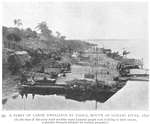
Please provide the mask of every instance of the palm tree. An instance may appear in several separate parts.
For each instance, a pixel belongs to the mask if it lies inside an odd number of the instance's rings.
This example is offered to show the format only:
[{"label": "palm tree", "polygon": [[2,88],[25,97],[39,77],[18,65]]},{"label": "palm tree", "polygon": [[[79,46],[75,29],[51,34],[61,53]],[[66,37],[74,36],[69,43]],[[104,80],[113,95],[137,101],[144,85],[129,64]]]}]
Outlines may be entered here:
[{"label": "palm tree", "polygon": [[38,23],[38,25],[34,28],[36,28],[41,31],[42,34],[47,35],[51,34],[53,32],[50,30],[49,29],[46,22],[42,21],[44,22]]},{"label": "palm tree", "polygon": [[129,51],[128,53],[125,49],[125,51],[123,51],[123,57],[124,55],[127,59],[127,55],[131,53]]},{"label": "palm tree", "polygon": [[14,25],[17,25],[18,29],[19,27],[19,26],[23,25],[21,20],[19,19],[14,19]]},{"label": "palm tree", "polygon": [[37,30],[40,30],[42,35],[44,35],[46,38],[46,40],[47,38],[50,44],[52,43],[52,31],[50,30],[49,29],[46,22],[42,21],[44,22],[38,23],[38,25],[34,28],[37,28]]},{"label": "palm tree", "polygon": [[58,39],[61,34],[57,31],[56,30],[57,37]]}]

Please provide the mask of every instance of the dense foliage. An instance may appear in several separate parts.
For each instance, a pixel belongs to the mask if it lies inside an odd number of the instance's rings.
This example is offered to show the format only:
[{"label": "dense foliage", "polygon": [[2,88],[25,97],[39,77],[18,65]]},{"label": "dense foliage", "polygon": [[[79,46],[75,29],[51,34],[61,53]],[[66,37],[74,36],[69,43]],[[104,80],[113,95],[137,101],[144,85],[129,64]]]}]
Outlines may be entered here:
[{"label": "dense foliage", "polygon": [[[24,29],[19,27],[23,26],[23,24],[21,20],[19,19],[15,19],[14,21],[14,25],[18,27],[2,27],[3,34],[3,38],[6,39],[11,42],[15,42],[17,43],[21,41],[21,43],[26,41],[28,41],[24,39],[31,39],[31,41],[32,43],[34,39],[35,40],[38,42],[42,42],[41,43],[46,45],[47,48],[44,49],[50,49],[54,46],[58,48],[60,52],[70,52],[72,53],[74,51],[82,52],[85,49],[92,45],[86,42],[78,40],[66,40],[66,36],[61,35],[61,33],[57,31],[56,34],[56,36],[54,36],[53,32],[49,28],[46,22],[44,22],[38,23],[36,27],[34,28],[36,29],[41,32],[39,33],[38,33],[30,28]],[[34,42],[35,43],[31,45],[33,45],[36,43]],[[40,46],[39,47],[40,49]]]}]

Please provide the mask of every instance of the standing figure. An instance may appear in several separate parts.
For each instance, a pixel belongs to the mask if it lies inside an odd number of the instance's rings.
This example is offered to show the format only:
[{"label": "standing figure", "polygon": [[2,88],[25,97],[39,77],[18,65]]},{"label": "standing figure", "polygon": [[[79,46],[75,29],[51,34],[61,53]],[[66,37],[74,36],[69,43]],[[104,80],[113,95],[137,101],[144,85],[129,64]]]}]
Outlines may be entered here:
[{"label": "standing figure", "polygon": [[24,85],[27,83],[27,77],[24,71],[21,76],[21,84],[25,84]]}]

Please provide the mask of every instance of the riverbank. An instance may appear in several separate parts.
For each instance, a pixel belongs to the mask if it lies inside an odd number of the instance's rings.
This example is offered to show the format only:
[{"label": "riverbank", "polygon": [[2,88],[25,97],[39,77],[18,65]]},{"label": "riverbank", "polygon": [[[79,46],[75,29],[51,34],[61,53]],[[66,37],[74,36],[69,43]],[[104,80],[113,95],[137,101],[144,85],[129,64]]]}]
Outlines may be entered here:
[{"label": "riverbank", "polygon": [[98,40],[94,39],[90,39],[92,40],[85,40],[90,43],[95,43],[100,47],[106,47],[111,48],[111,50],[115,52],[119,52],[119,54],[122,54],[123,50],[124,49],[130,52],[130,54],[128,54],[128,58],[132,58],[139,59],[141,60],[143,57],[143,63],[144,63],[143,67],[146,69],[149,69],[149,43],[148,45],[149,41],[146,39],[144,40],[140,39],[142,40],[134,39],[96,39]]},{"label": "riverbank", "polygon": [[[72,58],[70,54],[64,54],[60,57],[62,58],[60,62],[64,63],[66,62],[71,64],[71,73],[66,73],[66,77],[59,77],[56,82],[58,84],[65,84],[66,81],[70,81],[76,79],[85,79],[85,74],[90,73],[95,75],[95,74],[97,70],[97,79],[101,81],[104,81],[107,85],[111,85],[117,83],[113,80],[114,74],[115,76],[119,75],[117,70],[116,67],[118,61],[114,60],[113,59],[108,57],[102,52],[98,53],[96,53],[97,62],[97,66],[94,66],[95,53],[84,53],[87,55],[89,54],[91,58],[87,59],[81,59],[80,57]],[[15,86],[19,83],[21,76],[22,75],[18,74],[14,76],[9,76],[8,78],[3,80],[3,97],[11,96],[11,94],[17,92],[15,88],[16,88]],[[42,64],[49,65],[51,60],[49,59],[47,60],[41,60],[43,61]],[[31,71],[33,71],[37,70],[41,67],[38,65],[31,69]],[[91,80],[95,81],[95,78]]]},{"label": "riverbank", "polygon": [[[34,100],[30,100],[33,99],[33,93],[32,96],[30,92],[27,94],[23,94],[26,96],[22,96],[15,91],[16,92],[12,92],[12,90],[4,90],[7,92],[3,93],[10,96],[8,97],[3,97],[3,109],[8,110],[15,110],[13,109],[22,110],[42,110],[46,109],[57,110],[62,110],[61,104],[57,104],[61,102],[57,102],[58,100],[63,102],[66,103],[67,101],[67,105],[65,105],[65,107],[63,103],[63,108],[65,110],[74,109],[78,110],[79,109],[84,109],[89,110],[95,109],[95,98],[99,100],[98,105],[102,104],[104,102],[110,97],[113,95],[107,95],[102,93],[97,96],[95,95],[90,95],[90,93],[74,93],[70,92],[69,94],[53,93],[53,92],[49,94],[47,92],[41,91],[36,94],[35,92],[35,98]],[[118,75],[118,72],[116,68],[118,61],[114,60],[113,59],[108,57],[102,52],[99,53],[85,53],[86,55],[89,54],[91,58],[87,59],[84,59],[79,57],[73,58],[67,54],[60,57],[62,57],[61,63],[62,62],[69,62],[71,65],[71,73],[66,73],[66,77],[59,77],[56,82],[56,84],[66,84],[66,81],[71,81],[75,79],[79,80],[81,79],[85,79],[85,74],[90,73],[95,75],[97,70],[97,77],[100,81],[104,81],[107,85],[111,85],[117,83],[113,81],[113,77],[114,75]],[[40,102],[40,104],[44,104],[47,106],[40,108],[42,107],[37,107]],[[14,105],[15,103],[20,107],[14,107],[13,105],[9,105],[11,101]],[[50,107],[46,104],[50,102],[47,101],[49,100],[54,102],[51,102],[51,107]],[[94,62],[94,61],[97,57],[97,64],[95,67]],[[94,79],[87,79],[86,77],[86,80],[90,80],[95,82],[95,81],[96,76]],[[30,105],[31,102],[35,106]],[[14,85],[8,84],[12,87]],[[17,85],[17,82],[13,83]],[[11,89],[15,88],[15,86],[11,88]],[[27,101],[29,101],[29,104],[27,104]],[[91,107],[89,109],[88,105],[89,106]],[[76,106],[75,108],[72,106]],[[37,68],[39,68],[38,65]],[[37,67],[33,68],[36,69],[36,68]],[[23,98],[23,99],[20,98],[24,97]],[[56,94],[58,95],[53,95]]]}]

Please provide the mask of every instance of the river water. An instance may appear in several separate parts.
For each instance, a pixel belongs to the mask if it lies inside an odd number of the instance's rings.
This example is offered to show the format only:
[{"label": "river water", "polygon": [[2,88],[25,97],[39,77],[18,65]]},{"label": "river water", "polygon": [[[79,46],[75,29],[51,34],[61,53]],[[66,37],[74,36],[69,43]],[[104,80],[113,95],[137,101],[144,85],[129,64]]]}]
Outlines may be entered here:
[{"label": "river water", "polygon": [[11,97],[3,99],[3,110],[92,110],[99,109],[100,106],[110,98],[113,94],[100,94],[96,96],[95,94],[85,93],[84,92],[82,93],[77,92],[73,93],[60,93],[59,91],[55,92],[49,91],[50,92],[45,91],[45,88],[42,92],[42,89],[38,90],[29,90],[25,92],[19,91],[21,92],[12,95]]},{"label": "river water", "polygon": [[[40,89],[42,90],[36,89],[38,90],[34,90],[30,89],[32,90],[25,90],[27,91],[22,90],[18,90],[18,93],[15,94],[7,98],[3,99],[3,110],[95,110],[97,107],[97,109],[114,94],[99,94],[98,97],[90,93],[83,93],[85,92],[78,93],[80,92],[74,93],[65,93],[60,91],[54,92],[47,90],[47,91]],[[60,84],[65,84],[65,81],[67,81],[75,79],[84,79],[84,74],[88,72],[90,68],[89,66],[83,66],[73,65],[71,69],[72,71],[71,73],[67,73],[67,76],[58,78],[57,82],[55,83]]]},{"label": "river water", "polygon": [[124,48],[125,50],[130,52],[127,57],[129,58],[142,59],[143,57],[144,67],[144,68],[148,69],[149,67],[149,41],[147,40],[117,40],[119,39],[115,40],[111,40],[111,39],[109,40],[105,39],[103,40],[90,40],[88,41],[87,39],[87,42],[94,43],[94,44],[98,44],[99,47],[109,48],[112,49],[113,53],[114,52],[120,51],[119,52],[121,55],[123,51]]},{"label": "river water", "polygon": [[[55,92],[51,91],[40,90],[36,90],[32,89],[31,90],[19,91],[17,94],[3,100],[3,109],[6,110],[92,110],[99,109],[99,107],[109,99],[113,94],[107,94],[103,93],[99,94],[95,94],[80,92],[75,93],[60,91]],[[84,66],[78,65],[72,65],[71,68],[71,73],[67,73],[67,77],[60,77],[58,78],[56,83],[59,84],[65,84],[65,81],[69,81],[75,79],[84,79],[84,75],[87,73],[94,71],[89,65]],[[103,80],[107,83],[115,83],[110,80],[112,76],[116,74],[115,70],[116,68],[115,61],[105,56],[103,56],[103,60],[100,61],[100,63],[108,62],[109,60],[109,66],[110,64],[111,68],[105,68],[100,66],[96,68],[98,72],[102,69],[103,69],[103,73],[105,73],[104,69],[105,69],[111,73],[109,75],[103,74],[105,75],[101,74],[100,75],[96,77],[101,80]],[[101,56],[104,54],[100,55]]]},{"label": "river water", "polygon": [[[48,93],[48,94],[43,91],[39,91],[35,93],[34,92],[34,96],[31,91],[27,94],[21,95],[23,94],[17,93],[7,98],[3,99],[3,110],[93,110],[98,109],[113,95],[105,95],[101,94],[98,99],[91,95],[82,93],[76,94],[57,93],[57,95],[54,93]],[[119,51],[120,53],[123,51],[122,48],[125,48],[126,50],[132,52],[127,56],[130,57],[139,59],[143,58],[144,60],[144,67],[147,68],[149,67],[149,59],[148,61],[149,56],[148,45],[148,41],[139,41],[141,40],[134,41],[136,40],[130,41],[132,40],[121,41],[115,40],[117,41],[111,40],[101,40],[99,41],[89,41],[87,42],[99,44],[98,45],[99,47],[103,47],[104,46],[113,50],[111,51]],[[89,68],[88,66],[82,67],[84,66],[79,66],[75,65],[77,66],[72,66],[72,73],[68,73],[66,77],[59,78],[57,81],[58,84],[62,84],[66,81],[72,80],[76,78],[81,79],[85,78],[84,77],[84,72],[89,72]]]},{"label": "river water", "polygon": [[[18,97],[16,99],[10,98],[7,101],[3,106],[3,110],[94,110],[96,102],[94,100],[92,101],[81,102],[69,99],[67,99],[63,96],[53,95],[44,95],[46,96],[39,95],[35,95],[35,97],[33,100],[31,94],[28,94],[27,98],[23,97],[23,99],[19,94]],[[98,103],[98,106],[102,105],[100,104],[102,103]]]}]

